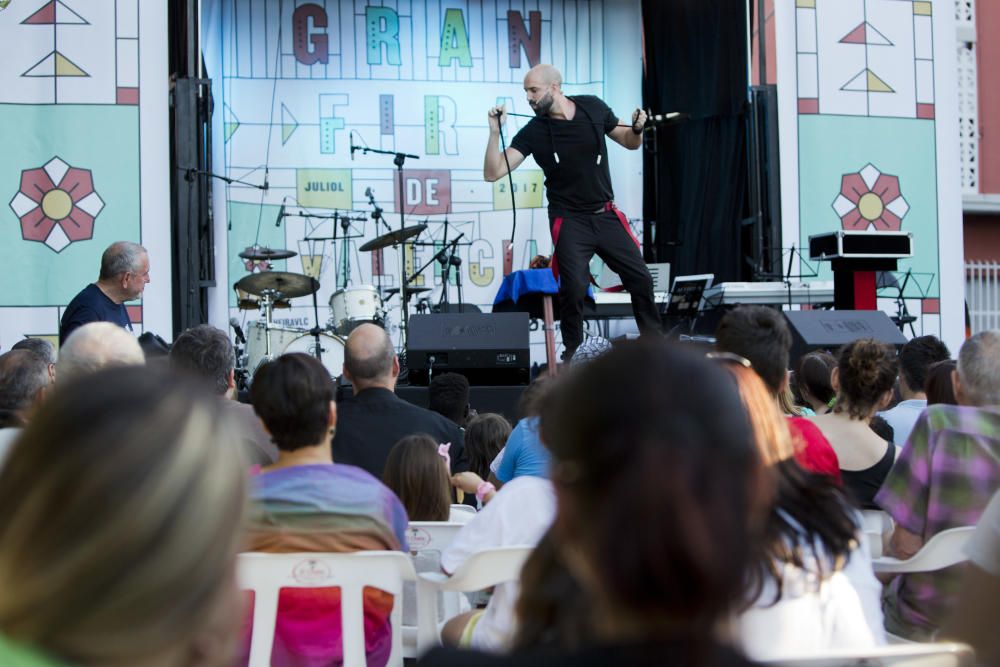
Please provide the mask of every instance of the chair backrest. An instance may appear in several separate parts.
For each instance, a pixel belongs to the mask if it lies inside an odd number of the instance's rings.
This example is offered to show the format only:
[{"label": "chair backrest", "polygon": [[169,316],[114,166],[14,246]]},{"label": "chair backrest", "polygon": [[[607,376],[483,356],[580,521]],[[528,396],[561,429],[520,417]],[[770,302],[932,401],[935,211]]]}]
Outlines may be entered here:
[{"label": "chair backrest", "polygon": [[476,509],[468,505],[462,504],[452,504],[450,508],[449,518],[449,522],[458,523],[466,523],[477,515]]},{"label": "chair backrest", "polygon": [[842,650],[824,651],[822,655],[784,658],[761,663],[765,665],[785,667],[872,667],[876,665],[880,667],[894,665],[898,667],[974,667],[974,653],[971,647],[965,644],[953,643],[914,644],[875,647],[858,651],[846,651]]},{"label": "chair backrest", "polygon": [[412,521],[408,523],[407,537],[411,552],[415,553],[423,551],[434,551],[441,552],[452,542],[455,536],[465,524],[457,522]]},{"label": "chair backrest", "polygon": [[860,510],[862,531],[867,536],[870,549],[870,555],[873,559],[882,556],[883,536],[890,534],[893,529],[893,521],[891,517],[888,513],[881,510]]},{"label": "chair backrest", "polygon": [[450,576],[431,577],[425,573],[420,576],[425,579],[432,579],[441,590],[466,592],[482,590],[495,585],[519,579],[524,562],[533,550],[534,546],[508,546],[483,550],[472,555]]},{"label": "chair backrest", "polygon": [[909,559],[903,560],[887,557],[873,559],[873,568],[875,572],[896,573],[904,573],[927,572],[939,570],[966,561],[967,557],[964,551],[964,547],[975,530],[975,526],[967,526],[945,530],[931,537],[921,549]]},{"label": "chair backrest", "polygon": [[[363,607],[363,590],[365,586],[375,587],[396,597],[390,617],[391,628],[401,628],[401,603],[404,581],[416,581],[416,576],[411,560],[406,553],[371,551],[338,554],[318,553],[272,554],[258,553],[241,553],[238,558],[238,576],[241,589],[254,591],[253,629],[249,667],[266,667],[270,665],[280,588],[340,587],[344,667],[362,667],[366,665]],[[391,667],[402,666],[401,633],[393,631],[390,656],[387,664]]]}]

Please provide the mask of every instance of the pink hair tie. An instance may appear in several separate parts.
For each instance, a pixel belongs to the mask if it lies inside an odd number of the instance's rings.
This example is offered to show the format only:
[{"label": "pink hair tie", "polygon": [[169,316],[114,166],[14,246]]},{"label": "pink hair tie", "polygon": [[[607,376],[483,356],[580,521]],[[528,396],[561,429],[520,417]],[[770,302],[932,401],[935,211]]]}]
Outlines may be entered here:
[{"label": "pink hair tie", "polygon": [[449,452],[451,444],[450,442],[439,444],[438,449],[438,454],[445,460],[450,472],[450,456]]}]

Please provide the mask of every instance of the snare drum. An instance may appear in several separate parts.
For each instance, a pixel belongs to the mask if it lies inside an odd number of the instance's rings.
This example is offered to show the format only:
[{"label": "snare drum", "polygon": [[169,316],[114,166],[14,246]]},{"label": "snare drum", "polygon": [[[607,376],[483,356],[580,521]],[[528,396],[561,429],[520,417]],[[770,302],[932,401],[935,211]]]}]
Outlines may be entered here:
[{"label": "snare drum", "polygon": [[361,323],[370,322],[381,322],[383,316],[381,299],[377,291],[373,286],[364,285],[362,286],[341,289],[334,292],[330,299],[331,320],[337,333],[342,336],[346,336]]},{"label": "snare drum", "polygon": [[[325,333],[319,333],[319,344],[320,360],[333,378],[342,375],[345,345],[343,340],[338,337]],[[306,333],[290,341],[280,353],[284,354],[299,352],[316,357],[316,340],[313,335]]]}]

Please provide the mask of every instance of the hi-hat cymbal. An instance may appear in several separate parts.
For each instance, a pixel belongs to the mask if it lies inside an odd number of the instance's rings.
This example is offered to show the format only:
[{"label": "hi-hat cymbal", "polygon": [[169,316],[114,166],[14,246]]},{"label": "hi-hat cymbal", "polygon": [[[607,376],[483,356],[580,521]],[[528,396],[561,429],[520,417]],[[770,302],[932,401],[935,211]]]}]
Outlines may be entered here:
[{"label": "hi-hat cymbal", "polygon": [[381,235],[367,242],[358,249],[365,252],[379,249],[396,244],[407,239],[418,235],[427,228],[426,224],[421,223]]},{"label": "hi-hat cymbal", "polygon": [[255,245],[247,247],[244,251],[239,253],[239,257],[246,260],[257,261],[266,261],[286,259],[296,256],[296,252],[284,249],[274,249],[264,246]]},{"label": "hi-hat cymbal", "polygon": [[[407,287],[407,293],[410,295],[431,291],[432,288],[423,286],[416,286],[414,287]],[[400,292],[400,287],[385,288],[383,291],[386,296],[392,296]]]},{"label": "hi-hat cymbal", "polygon": [[314,293],[319,289],[319,281],[309,276],[295,273],[274,271],[268,271],[245,276],[236,283],[237,288],[258,296],[262,296],[267,292],[272,292],[277,299],[287,299],[299,297]]}]

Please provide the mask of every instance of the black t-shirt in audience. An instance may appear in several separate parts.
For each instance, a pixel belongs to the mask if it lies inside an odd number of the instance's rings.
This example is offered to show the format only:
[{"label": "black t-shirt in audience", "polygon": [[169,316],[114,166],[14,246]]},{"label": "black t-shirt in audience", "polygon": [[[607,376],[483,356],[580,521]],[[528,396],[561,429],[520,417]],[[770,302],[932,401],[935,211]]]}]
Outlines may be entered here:
[{"label": "black t-shirt in audience", "polygon": [[337,403],[337,424],[332,446],[334,463],[345,463],[362,468],[381,480],[388,453],[402,437],[419,433],[426,433],[439,443],[451,443],[450,455],[453,473],[469,469],[464,453],[464,433],[455,423],[439,414],[410,403],[384,388],[370,388]]},{"label": "black t-shirt in audience", "polygon": [[85,324],[92,322],[110,322],[132,331],[128,312],[125,305],[116,303],[104,294],[96,284],[89,284],[71,300],[63,314],[59,334],[59,344],[63,344],[72,331]]}]

